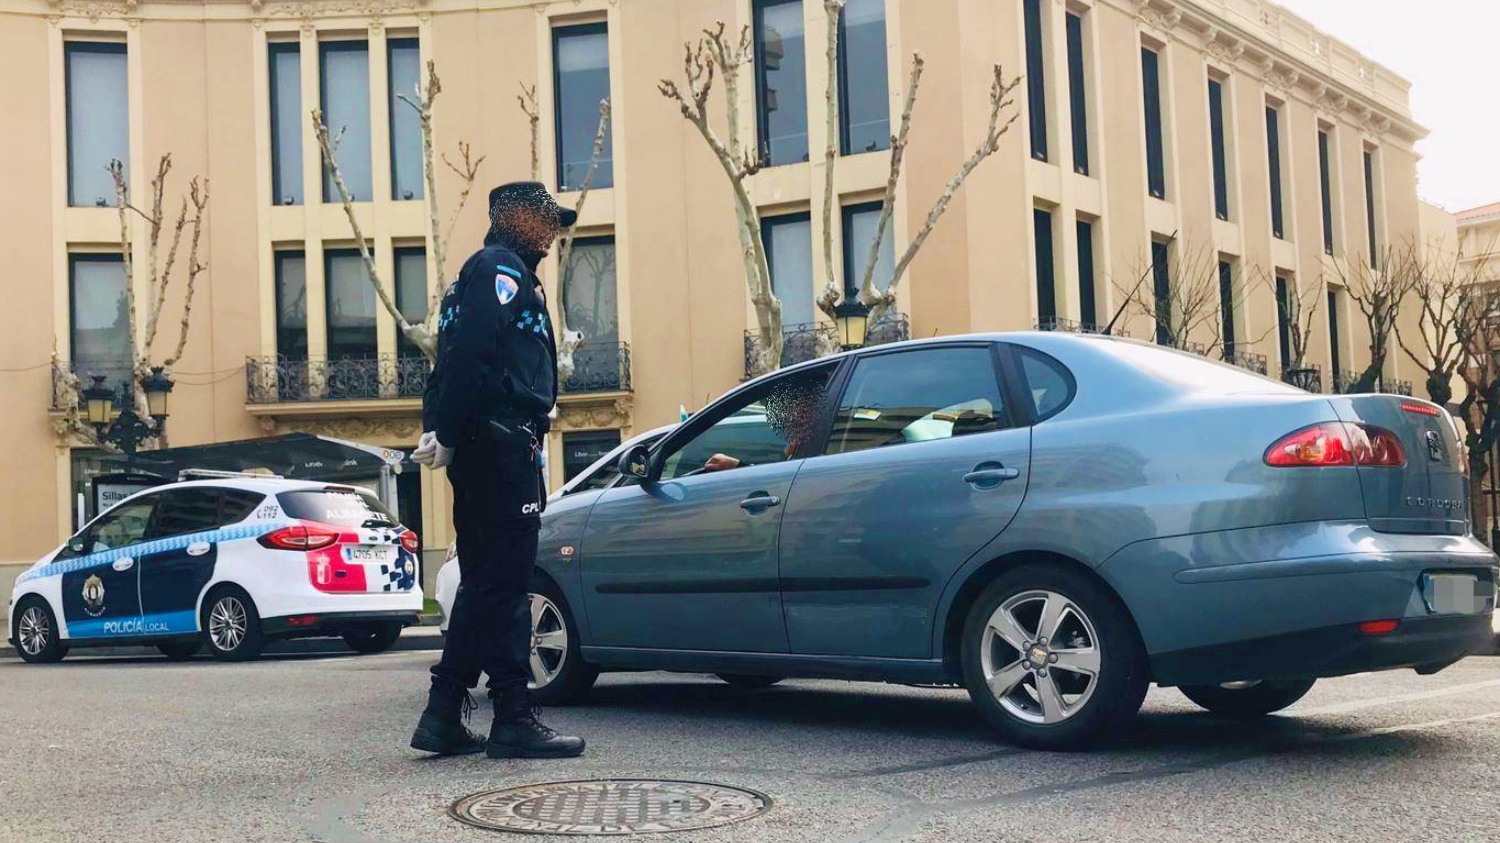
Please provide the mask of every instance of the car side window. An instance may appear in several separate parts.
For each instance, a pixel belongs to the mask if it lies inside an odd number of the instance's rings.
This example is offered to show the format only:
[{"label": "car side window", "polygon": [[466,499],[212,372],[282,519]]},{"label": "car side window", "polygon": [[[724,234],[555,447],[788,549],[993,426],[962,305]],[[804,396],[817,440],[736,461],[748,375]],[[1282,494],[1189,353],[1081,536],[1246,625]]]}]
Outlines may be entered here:
[{"label": "car side window", "polygon": [[150,531],[151,538],[161,538],[213,530],[218,526],[218,512],[220,489],[193,487],[163,491],[161,503]]},{"label": "car side window", "polygon": [[791,373],[746,392],[731,406],[722,408],[719,420],[667,455],[663,464],[662,478],[670,480],[695,474],[785,461],[805,447],[816,434],[828,402],[828,386],[834,367],[830,365]]},{"label": "car side window", "polygon": [[121,548],[143,541],[158,497],[154,495],[122,504],[96,521],[85,531],[69,542],[70,555],[83,555]]},{"label": "car side window", "polygon": [[866,357],[858,361],[838,407],[827,450],[831,454],[995,431],[1009,427],[989,347],[961,346],[909,350]]},{"label": "car side window", "polygon": [[240,522],[249,516],[265,499],[265,494],[236,489],[225,489],[219,491],[219,506],[216,526],[222,527]]},{"label": "car side window", "polygon": [[1034,418],[1038,421],[1046,419],[1060,411],[1071,400],[1073,387],[1071,377],[1061,364],[1046,355],[1028,348],[1016,347],[1017,356],[1028,387],[1029,398],[1033,404]]}]

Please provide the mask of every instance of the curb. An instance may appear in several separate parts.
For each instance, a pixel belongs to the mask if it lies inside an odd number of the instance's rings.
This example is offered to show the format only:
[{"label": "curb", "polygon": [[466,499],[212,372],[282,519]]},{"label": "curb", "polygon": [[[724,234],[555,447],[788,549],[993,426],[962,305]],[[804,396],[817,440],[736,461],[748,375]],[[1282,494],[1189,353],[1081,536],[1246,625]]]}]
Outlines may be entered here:
[{"label": "curb", "polygon": [[[269,642],[263,651],[265,655],[353,654],[339,637],[283,639]],[[402,634],[386,652],[411,651],[437,651],[442,649],[444,639],[437,626],[421,624],[405,628]],[[154,646],[77,647],[69,653],[69,658],[109,656],[118,657],[156,657],[161,654]],[[0,651],[0,661],[22,661],[11,646],[4,646]]]}]

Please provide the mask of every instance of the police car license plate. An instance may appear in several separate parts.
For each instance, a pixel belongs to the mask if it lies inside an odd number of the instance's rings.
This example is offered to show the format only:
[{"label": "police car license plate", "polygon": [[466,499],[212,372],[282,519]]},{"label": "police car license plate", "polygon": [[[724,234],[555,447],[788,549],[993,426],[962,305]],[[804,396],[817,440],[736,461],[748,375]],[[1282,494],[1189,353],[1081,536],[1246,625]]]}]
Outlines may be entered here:
[{"label": "police car license plate", "polygon": [[1430,573],[1422,576],[1422,590],[1424,600],[1430,613],[1437,614],[1478,614],[1488,610],[1493,604],[1494,596],[1493,587],[1486,582],[1482,588],[1477,576],[1466,574]]},{"label": "police car license plate", "polygon": [[364,563],[369,562],[387,564],[394,558],[394,548],[389,546],[369,545],[346,546],[343,549],[344,560],[348,562],[359,562]]}]

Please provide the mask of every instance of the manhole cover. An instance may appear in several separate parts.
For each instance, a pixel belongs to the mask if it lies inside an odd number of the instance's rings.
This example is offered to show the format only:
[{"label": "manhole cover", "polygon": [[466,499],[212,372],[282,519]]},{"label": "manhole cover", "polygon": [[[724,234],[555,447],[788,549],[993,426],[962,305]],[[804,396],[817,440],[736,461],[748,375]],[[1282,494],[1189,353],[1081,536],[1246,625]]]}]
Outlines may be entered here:
[{"label": "manhole cover", "polygon": [[708,783],[662,780],[614,779],[542,783],[484,792],[461,798],[450,807],[450,814],[458,820],[481,828],[518,833],[577,835],[620,835],[666,832],[714,827],[750,819],[770,809],[772,798],[757,791]]}]

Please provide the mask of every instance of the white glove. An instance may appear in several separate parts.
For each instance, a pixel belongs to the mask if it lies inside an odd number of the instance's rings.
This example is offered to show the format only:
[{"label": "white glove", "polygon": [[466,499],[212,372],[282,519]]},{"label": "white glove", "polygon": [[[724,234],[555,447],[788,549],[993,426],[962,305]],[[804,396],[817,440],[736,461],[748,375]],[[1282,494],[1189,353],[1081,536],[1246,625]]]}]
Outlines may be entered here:
[{"label": "white glove", "polygon": [[435,448],[435,455],[431,463],[431,468],[436,469],[443,468],[447,466],[451,463],[454,451],[448,447],[444,446],[434,438]]},{"label": "white glove", "polygon": [[417,448],[410,454],[413,460],[421,464],[431,466],[436,454],[438,444],[435,432],[428,431],[421,434]]}]

